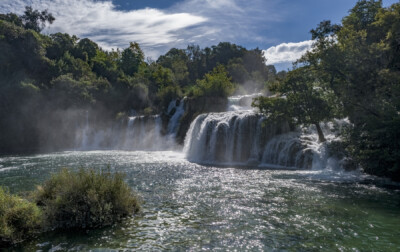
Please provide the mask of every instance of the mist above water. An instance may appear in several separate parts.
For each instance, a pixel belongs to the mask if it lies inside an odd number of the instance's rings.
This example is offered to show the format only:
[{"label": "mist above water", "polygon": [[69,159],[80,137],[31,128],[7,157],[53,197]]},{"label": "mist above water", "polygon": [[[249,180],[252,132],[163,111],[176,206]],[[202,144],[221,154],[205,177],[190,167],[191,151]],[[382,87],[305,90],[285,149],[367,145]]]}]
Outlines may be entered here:
[{"label": "mist above water", "polygon": [[170,150],[178,150],[182,147],[177,146],[175,139],[181,118],[184,112],[184,100],[174,100],[170,102],[167,113],[170,118],[165,129],[161,115],[141,116],[134,116],[126,118],[112,124],[111,127],[99,128],[94,125],[90,125],[89,112],[86,115],[85,125],[77,129],[76,134],[76,149],[81,150],[99,150],[103,149],[126,150],[147,150],[151,151]]}]

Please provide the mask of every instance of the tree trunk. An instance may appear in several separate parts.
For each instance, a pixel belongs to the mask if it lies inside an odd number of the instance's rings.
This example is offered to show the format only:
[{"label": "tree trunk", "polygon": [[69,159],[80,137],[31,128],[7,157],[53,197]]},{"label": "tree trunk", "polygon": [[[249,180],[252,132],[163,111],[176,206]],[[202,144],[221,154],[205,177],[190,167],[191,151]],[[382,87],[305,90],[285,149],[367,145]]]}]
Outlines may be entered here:
[{"label": "tree trunk", "polygon": [[315,123],[316,128],[318,133],[319,141],[320,143],[321,141],[321,143],[326,141],[326,140],[323,133],[319,123]]}]

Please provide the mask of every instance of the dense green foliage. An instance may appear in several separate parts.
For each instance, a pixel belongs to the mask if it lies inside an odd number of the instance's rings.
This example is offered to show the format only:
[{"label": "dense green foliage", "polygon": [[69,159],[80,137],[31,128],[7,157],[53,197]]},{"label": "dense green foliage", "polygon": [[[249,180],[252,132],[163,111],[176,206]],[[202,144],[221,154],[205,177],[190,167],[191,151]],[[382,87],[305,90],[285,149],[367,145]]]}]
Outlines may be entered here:
[{"label": "dense green foliage", "polygon": [[17,196],[11,195],[0,186],[0,248],[8,246],[26,239],[31,237],[40,231],[42,221],[42,217],[40,209],[33,203],[27,201]]},{"label": "dense green foliage", "polygon": [[307,125],[312,124],[316,126],[319,136],[320,143],[325,141],[324,136],[319,124],[322,121],[332,118],[331,108],[328,103],[324,98],[324,90],[316,86],[316,79],[306,66],[289,72],[283,81],[277,85],[270,87],[270,91],[278,92],[284,97],[259,97],[254,100],[253,105],[260,108],[260,111],[268,115],[268,119],[274,121],[288,121],[293,124],[301,125]]},{"label": "dense green foliage", "polygon": [[347,151],[368,173],[390,177],[400,181],[400,25],[400,2],[386,8],[382,8],[382,1],[366,0],[360,0],[350,11],[349,15],[343,18],[341,25],[334,25],[329,21],[322,21],[317,28],[311,31],[312,37],[315,41],[312,50],[305,54],[298,62],[294,70],[287,74],[287,78],[280,82],[275,84],[275,90],[279,93],[286,95],[286,102],[276,98],[262,98],[254,103],[263,111],[276,116],[283,115],[302,123],[318,122],[334,117],[348,117],[352,126],[342,133]]},{"label": "dense green foliage", "polygon": [[[145,61],[145,56],[138,43],[131,43],[127,49],[106,51],[102,49],[94,42],[86,38],[80,39],[72,35],[59,33],[46,35],[40,33],[44,25],[53,23],[54,17],[46,11],[36,11],[28,6],[23,16],[18,16],[12,13],[0,15],[0,131],[7,134],[0,134],[0,153],[36,151],[42,148],[53,150],[58,149],[73,148],[75,137],[73,127],[85,120],[86,110],[98,121],[110,121],[118,115],[129,114],[133,111],[139,114],[158,113],[165,111],[171,98],[181,98],[186,95],[225,96],[232,91],[233,82],[239,91],[252,91],[262,89],[266,81],[274,79],[277,74],[273,66],[266,66],[262,51],[258,49],[250,50],[227,42],[203,49],[192,44],[185,49],[172,49],[155,61]],[[214,69],[219,65],[223,65],[225,77],[219,80],[225,82],[219,84]],[[216,86],[227,86],[221,89]]]},{"label": "dense green foliage", "polygon": [[234,92],[234,87],[230,77],[228,77],[228,73],[222,65],[218,65],[218,66],[214,68],[212,72],[205,74],[204,78],[197,81],[197,85],[192,87],[191,91],[194,97],[200,97],[204,96],[209,97],[223,97],[225,98]]},{"label": "dense green foliage", "polygon": [[34,197],[36,202],[43,210],[44,217],[46,226],[51,229],[68,229],[72,228],[89,229],[111,225],[124,217],[139,211],[139,199],[132,191],[130,187],[124,182],[122,174],[105,171],[96,172],[93,170],[86,170],[82,169],[78,172],[72,172],[65,169],[59,173],[54,175],[36,190]]},{"label": "dense green foliage", "polygon": [[140,205],[139,198],[123,180],[123,175],[119,173],[111,173],[110,170],[97,172],[93,170],[88,170],[82,169],[77,172],[72,172],[64,168],[61,172],[55,174],[42,185],[38,187],[36,191],[31,194],[34,204],[17,196],[11,195],[0,186],[0,247],[6,247],[30,238],[39,233],[45,231],[50,231],[56,229],[92,229],[111,225],[120,220],[124,217],[135,213],[139,211]]}]

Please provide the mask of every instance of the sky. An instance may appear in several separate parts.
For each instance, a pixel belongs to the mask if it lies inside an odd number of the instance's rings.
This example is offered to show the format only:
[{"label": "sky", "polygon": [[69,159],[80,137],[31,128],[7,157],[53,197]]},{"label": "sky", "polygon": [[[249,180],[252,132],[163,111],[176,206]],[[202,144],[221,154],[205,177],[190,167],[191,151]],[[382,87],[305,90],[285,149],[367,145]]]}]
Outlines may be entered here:
[{"label": "sky", "polygon": [[[74,34],[81,38],[88,38],[96,42],[104,49],[109,50],[118,48],[122,49],[128,47],[130,42],[138,42],[148,58],[155,60],[172,48],[185,48],[190,44],[197,44],[203,47],[215,45],[221,42],[231,42],[250,49],[258,48],[263,50],[268,64],[274,64],[278,70],[285,70],[306,51],[311,48],[312,43],[309,31],[314,28],[323,20],[330,20],[334,23],[340,23],[341,20],[355,4],[358,0],[203,0],[0,0],[0,13],[7,13],[11,12],[22,14],[26,5],[41,10],[47,9],[55,16],[56,20],[53,24],[45,29],[43,33],[48,34],[59,32]],[[399,0],[384,0],[382,5],[389,6]]]}]

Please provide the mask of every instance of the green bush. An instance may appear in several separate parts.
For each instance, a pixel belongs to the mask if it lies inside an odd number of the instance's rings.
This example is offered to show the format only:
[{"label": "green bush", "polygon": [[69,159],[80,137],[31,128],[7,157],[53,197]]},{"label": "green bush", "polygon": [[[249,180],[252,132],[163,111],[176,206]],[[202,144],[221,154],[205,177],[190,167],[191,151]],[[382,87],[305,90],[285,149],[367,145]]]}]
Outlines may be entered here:
[{"label": "green bush", "polygon": [[95,172],[94,170],[89,170],[81,169],[77,172],[72,172],[64,169],[59,173],[54,175],[40,187],[35,191],[34,198],[38,206],[42,207],[45,221],[46,228],[50,230],[55,229],[72,229],[70,228],[88,229],[97,228],[110,225],[118,221],[122,218],[139,210],[139,202],[138,197],[134,194],[129,186],[124,182],[122,174],[118,173],[113,174],[108,171]]},{"label": "green bush", "polygon": [[16,196],[11,195],[0,186],[0,248],[3,247],[8,246],[21,241],[24,239],[30,238],[40,230],[42,220],[41,215],[41,211],[35,204]]},{"label": "green bush", "polygon": [[208,97],[222,97],[226,98],[234,92],[235,88],[234,84],[232,83],[230,78],[226,70],[223,65],[219,65],[213,69],[210,73],[205,74],[204,78],[200,80],[197,80],[196,85],[188,91],[195,97],[199,97],[203,96]]}]

